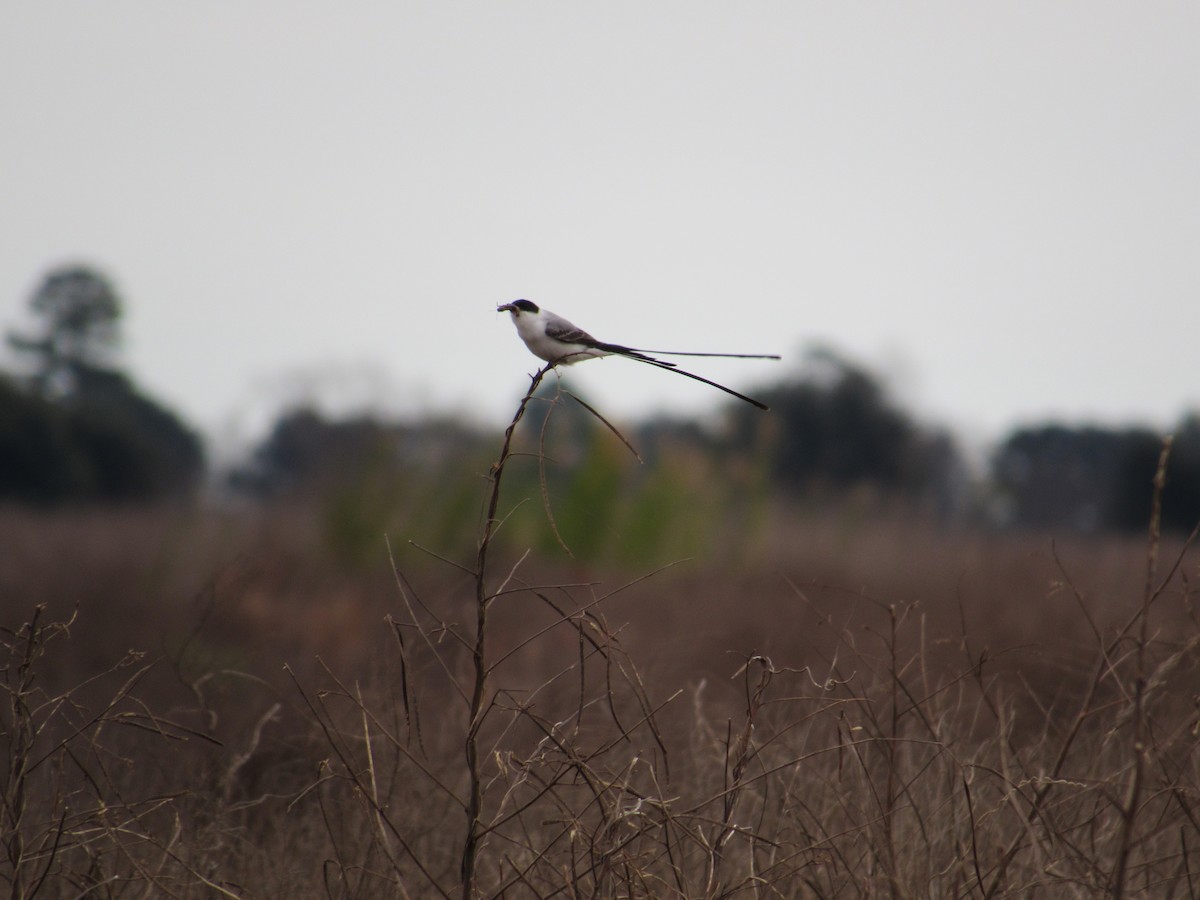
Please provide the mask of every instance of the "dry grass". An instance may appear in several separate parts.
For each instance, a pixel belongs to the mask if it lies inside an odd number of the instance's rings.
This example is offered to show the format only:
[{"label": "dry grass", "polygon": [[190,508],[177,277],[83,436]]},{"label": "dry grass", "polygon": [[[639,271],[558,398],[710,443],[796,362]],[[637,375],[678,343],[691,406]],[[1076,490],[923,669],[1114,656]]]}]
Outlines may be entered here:
[{"label": "dry grass", "polygon": [[4,778],[0,873],[14,897],[236,896],[423,897],[1187,897],[1200,895],[1197,561],[1184,544],[1147,539],[1051,542],[1047,536],[958,533],[900,519],[798,515],[778,509],[750,561],[713,556],[626,581],[492,547],[467,564],[446,563],[400,544],[371,571],[341,569],[317,546],[302,510],[222,516],[149,511],[107,515],[0,515]]}]

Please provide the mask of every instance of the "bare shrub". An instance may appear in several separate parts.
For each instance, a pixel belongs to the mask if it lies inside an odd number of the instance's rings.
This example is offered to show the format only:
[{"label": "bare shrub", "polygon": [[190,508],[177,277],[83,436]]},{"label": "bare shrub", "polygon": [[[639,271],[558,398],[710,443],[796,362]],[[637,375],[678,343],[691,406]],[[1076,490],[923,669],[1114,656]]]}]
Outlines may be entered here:
[{"label": "bare shrub", "polygon": [[[604,586],[579,564],[535,560],[495,540],[517,503],[500,495],[505,465],[524,454],[543,467],[542,436],[513,437],[529,402],[567,403],[568,394],[535,400],[536,375],[491,470],[476,557],[469,564],[397,546],[387,579],[339,571],[310,554],[301,523],[265,529],[255,555],[217,563],[191,601],[160,604],[166,627],[131,600],[115,609],[136,616],[137,636],[165,631],[157,661],[136,652],[112,659],[115,623],[93,632],[36,604],[23,622],[3,622],[3,774],[0,875],[12,896],[645,897],[1184,897],[1200,895],[1196,687],[1200,657],[1192,542],[1164,544],[1155,515],[1135,558],[1127,544],[1055,544],[1034,563],[1029,541],[923,532],[902,523],[792,523],[748,570],[721,558]],[[84,673],[79,656],[106,661]]]},{"label": "bare shrub", "polygon": [[[476,567],[462,567],[474,586],[475,627],[463,626],[460,600],[427,601],[397,572],[405,617],[392,620],[396,673],[389,696],[372,700],[327,672],[332,686],[305,695],[337,758],[328,775],[359,800],[363,862],[337,865],[339,885],[371,872],[377,888],[414,895],[696,897],[763,896],[1105,896],[1133,891],[1191,893],[1197,860],[1194,835],[1194,709],[1175,687],[1177,674],[1196,669],[1197,633],[1162,640],[1151,626],[1152,614],[1178,573],[1183,555],[1160,581],[1150,565],[1144,596],[1119,629],[1101,627],[1065,572],[1063,589],[1074,593],[1093,636],[1091,671],[1052,696],[971,643],[966,631],[933,633],[919,603],[896,605],[861,598],[869,609],[853,624],[816,609],[813,618],[831,633],[789,666],[757,653],[746,654],[736,676],[744,682],[740,702],[710,703],[702,684],[690,691],[646,683],[603,610],[614,595],[587,583],[529,583],[520,560],[496,582],[487,575],[487,550],[498,519],[499,480],[531,388],[508,432],[493,483]],[[430,681],[444,684],[433,729],[419,698]],[[456,822],[466,821],[461,846],[453,837]],[[1151,559],[1158,551],[1156,525],[1151,526]]]}]

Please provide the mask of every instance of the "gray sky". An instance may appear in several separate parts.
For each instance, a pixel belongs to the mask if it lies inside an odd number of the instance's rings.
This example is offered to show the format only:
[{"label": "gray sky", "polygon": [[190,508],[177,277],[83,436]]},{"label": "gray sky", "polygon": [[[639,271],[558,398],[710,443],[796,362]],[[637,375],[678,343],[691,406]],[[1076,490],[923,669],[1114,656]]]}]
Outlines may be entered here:
[{"label": "gray sky", "polygon": [[[822,341],[893,378],[901,400],[920,415],[986,438],[1044,416],[1166,425],[1200,402],[1200,177],[1200,3],[542,3],[88,2],[11,2],[0,8],[0,327],[19,325],[30,293],[51,265],[87,261],[112,275],[128,304],[126,362],[143,385],[212,433],[257,429],[276,406],[306,390],[403,412],[463,410],[495,422],[507,419],[535,364],[495,304],[527,296],[605,339],[665,349],[784,352],[784,364],[712,361],[695,369],[748,390],[793,372],[805,345]],[[700,413],[726,398],[703,386],[618,359],[578,365],[567,377],[612,416]]]}]

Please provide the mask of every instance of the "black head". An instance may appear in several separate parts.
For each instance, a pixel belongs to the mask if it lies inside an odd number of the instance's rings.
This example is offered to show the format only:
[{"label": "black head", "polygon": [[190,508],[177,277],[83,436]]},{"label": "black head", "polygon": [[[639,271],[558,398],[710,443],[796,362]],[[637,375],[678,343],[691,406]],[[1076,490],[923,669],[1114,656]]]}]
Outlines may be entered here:
[{"label": "black head", "polygon": [[502,305],[497,308],[497,311],[509,311],[515,314],[519,311],[529,313],[535,314],[539,312],[539,307],[532,302],[526,299],[520,299],[511,303]]}]

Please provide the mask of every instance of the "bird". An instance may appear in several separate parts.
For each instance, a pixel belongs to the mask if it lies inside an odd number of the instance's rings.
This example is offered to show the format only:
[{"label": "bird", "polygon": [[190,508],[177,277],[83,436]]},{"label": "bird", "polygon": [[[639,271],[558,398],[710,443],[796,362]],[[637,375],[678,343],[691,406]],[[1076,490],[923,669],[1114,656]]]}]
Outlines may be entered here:
[{"label": "bird", "polygon": [[497,307],[497,312],[509,312],[519,335],[532,354],[553,365],[570,365],[586,359],[617,355],[687,377],[713,387],[764,410],[770,409],[767,405],[730,388],[680,368],[673,362],[659,359],[651,355],[764,359],[780,359],[779,355],[693,352],[646,350],[600,341],[562,317],[526,299],[520,299]]}]

